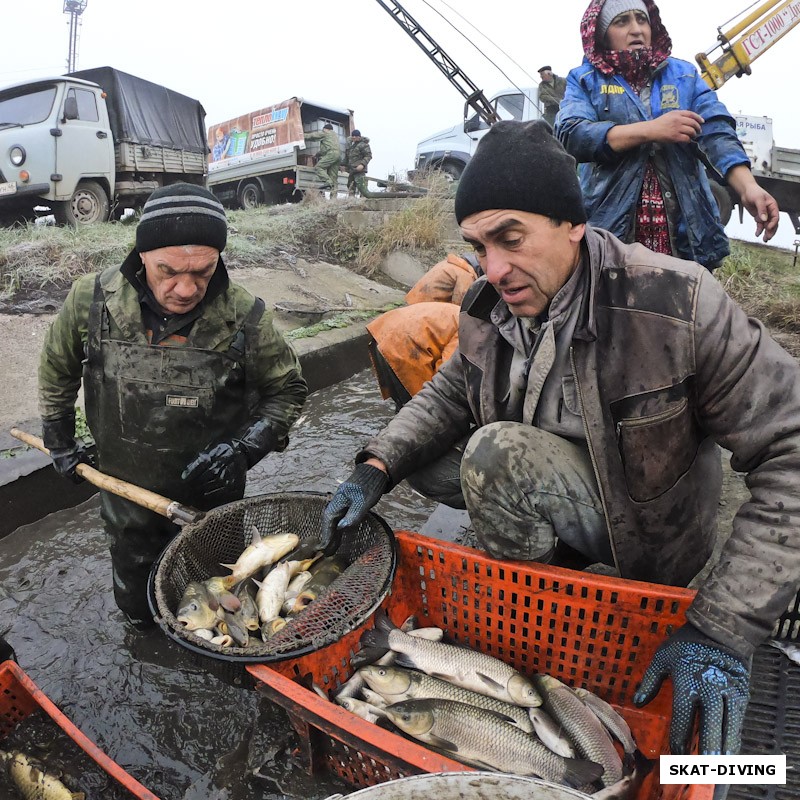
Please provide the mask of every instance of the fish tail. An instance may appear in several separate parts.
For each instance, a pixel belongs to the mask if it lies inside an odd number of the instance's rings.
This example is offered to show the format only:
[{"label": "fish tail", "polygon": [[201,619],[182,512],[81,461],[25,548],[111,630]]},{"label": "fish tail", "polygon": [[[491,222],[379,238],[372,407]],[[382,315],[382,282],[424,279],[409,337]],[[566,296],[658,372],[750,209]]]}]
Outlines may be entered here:
[{"label": "fish tail", "polygon": [[384,656],[388,652],[388,648],[383,648],[363,647],[360,651],[354,654],[351,659],[351,667],[354,672],[364,667],[374,663]]},{"label": "fish tail", "polygon": [[385,653],[390,649],[389,644],[389,633],[376,627],[376,628],[365,631],[362,636],[360,642],[363,649],[380,650]]},{"label": "fish tail", "polygon": [[655,761],[644,755],[641,750],[637,748],[632,754],[625,754],[623,758],[623,777],[635,773],[643,779],[652,771]]},{"label": "fish tail", "polygon": [[600,779],[605,770],[603,766],[595,762],[587,760],[568,758],[563,759],[564,769],[563,782],[571,788],[576,788],[589,785]]},{"label": "fish tail", "polygon": [[362,635],[361,640],[362,647],[367,648],[379,648],[387,651],[391,649],[389,642],[389,636],[393,631],[398,630],[397,626],[393,624],[384,610],[379,608],[375,613],[373,619],[375,626],[373,629],[368,630]]},{"label": "fish tail", "polygon": [[383,609],[380,608],[375,611],[374,617],[375,625],[379,630],[384,631],[388,634],[398,629],[398,626],[391,622],[387,614]]}]

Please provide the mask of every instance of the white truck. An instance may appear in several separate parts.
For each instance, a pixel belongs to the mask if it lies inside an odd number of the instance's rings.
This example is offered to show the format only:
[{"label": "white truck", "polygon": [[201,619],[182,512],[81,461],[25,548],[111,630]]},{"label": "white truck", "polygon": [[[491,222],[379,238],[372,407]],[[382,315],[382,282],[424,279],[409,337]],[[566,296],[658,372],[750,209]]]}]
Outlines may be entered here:
[{"label": "white truck", "polygon": [[200,102],[165,87],[109,67],[82,70],[66,75],[17,83],[0,90],[0,224],[35,218],[37,209],[49,208],[60,224],[83,225],[120,217],[127,208],[139,208],[154,189],[180,180],[204,185],[207,171],[205,113]]},{"label": "white truck", "polygon": [[[491,127],[482,115],[476,112],[468,117],[469,103],[464,108],[464,118],[461,123],[438,132],[418,143],[416,150],[414,175],[440,170],[449,180],[457,181],[474,152],[480,140]],[[541,118],[542,114],[538,102],[538,87],[519,88],[509,89],[499,92],[491,97],[488,102],[498,119],[526,121]]]},{"label": "white truck", "polygon": [[[208,168],[208,187],[226,207],[248,209],[264,204],[298,201],[304,192],[322,185],[315,172],[314,157],[319,150],[319,141],[305,141],[304,134],[321,130],[326,123],[331,123],[338,136],[343,159],[347,139],[354,127],[352,110],[320,104],[298,97],[293,97],[285,101],[249,112],[233,119],[211,125],[208,130],[209,161]],[[339,172],[339,190],[347,193],[347,174]]]}]

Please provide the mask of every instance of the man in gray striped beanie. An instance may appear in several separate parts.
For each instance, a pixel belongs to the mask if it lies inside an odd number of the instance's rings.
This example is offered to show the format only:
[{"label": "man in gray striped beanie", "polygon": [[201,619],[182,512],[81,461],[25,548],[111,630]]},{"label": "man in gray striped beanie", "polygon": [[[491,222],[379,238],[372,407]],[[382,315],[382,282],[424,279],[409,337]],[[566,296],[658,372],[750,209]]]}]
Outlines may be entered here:
[{"label": "man in gray striped beanie", "polygon": [[[134,247],[121,265],[79,278],[46,336],[39,367],[39,399],[43,436],[58,474],[79,481],[78,467],[90,458],[75,436],[75,402],[82,381],[88,426],[96,444],[97,466],[104,472],[187,505],[207,510],[243,497],[247,471],[270,452],[286,448],[287,434],[308,395],[295,352],[274,328],[263,301],[229,279],[221,254],[227,239],[226,215],[220,202],[203,187],[180,182],[154,191],[143,207]],[[115,601],[129,622],[138,629],[154,623],[147,596],[147,580],[155,560],[178,530],[174,522],[113,494],[101,492],[101,513],[110,545]]]}]

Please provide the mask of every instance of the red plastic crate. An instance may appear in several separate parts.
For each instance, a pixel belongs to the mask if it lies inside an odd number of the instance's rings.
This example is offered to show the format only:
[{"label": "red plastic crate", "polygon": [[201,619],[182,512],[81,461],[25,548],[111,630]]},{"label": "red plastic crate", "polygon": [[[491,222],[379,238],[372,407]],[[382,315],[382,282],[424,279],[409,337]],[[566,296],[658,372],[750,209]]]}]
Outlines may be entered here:
[{"label": "red plastic crate", "polygon": [[40,709],[52,719],[97,765],[126,789],[130,796],[144,800],[160,800],[157,796],[144,787],[110,758],[78,729],[39,688],[17,664],[11,661],[0,663],[0,742],[29,715]]},{"label": "red plastic crate", "polygon": [[[496,656],[525,674],[546,672],[569,684],[588,688],[616,706],[629,723],[641,751],[651,759],[667,752],[671,697],[668,685],[648,707],[639,710],[632,705],[632,696],[658,645],[684,621],[684,614],[693,597],[694,591],[573,571],[529,562],[499,562],[476,550],[402,531],[397,533],[398,567],[392,590],[382,606],[397,625],[413,612],[422,626],[440,626],[449,639]],[[330,693],[351,675],[350,658],[360,649],[359,638],[372,621],[322,650],[292,660],[246,667],[263,693],[285,708],[301,740],[310,771],[327,769],[356,786],[366,786],[414,774],[472,769],[363,720],[306,688],[310,680]],[[712,800],[713,785],[659,785],[657,763],[640,790],[637,800]]]}]

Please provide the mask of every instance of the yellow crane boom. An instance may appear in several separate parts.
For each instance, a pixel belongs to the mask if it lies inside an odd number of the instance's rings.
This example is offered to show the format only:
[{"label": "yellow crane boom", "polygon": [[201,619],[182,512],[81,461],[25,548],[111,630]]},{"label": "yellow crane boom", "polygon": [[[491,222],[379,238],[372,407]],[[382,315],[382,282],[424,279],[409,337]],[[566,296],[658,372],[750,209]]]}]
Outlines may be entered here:
[{"label": "yellow crane boom", "polygon": [[[695,58],[701,70],[702,77],[711,88],[718,89],[731,77],[751,74],[750,64],[765,52],[796,26],[800,23],[800,0],[767,0],[745,16],[726,32],[718,27],[718,43],[705,52],[697,54]],[[722,51],[712,61],[712,56],[718,50]]]}]

